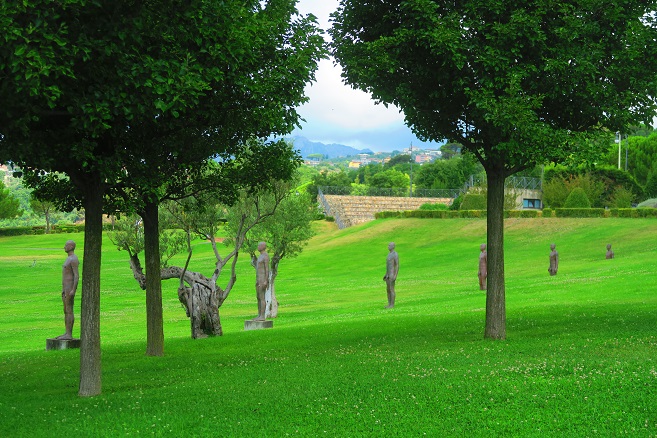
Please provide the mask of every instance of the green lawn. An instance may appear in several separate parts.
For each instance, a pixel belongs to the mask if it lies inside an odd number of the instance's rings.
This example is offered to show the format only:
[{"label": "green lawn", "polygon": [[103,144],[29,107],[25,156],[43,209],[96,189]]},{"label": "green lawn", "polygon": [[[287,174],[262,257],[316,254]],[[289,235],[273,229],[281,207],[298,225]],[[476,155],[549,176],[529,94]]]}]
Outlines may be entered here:
[{"label": "green lawn", "polygon": [[[319,232],[299,258],[283,261],[276,287],[281,309],[273,330],[243,332],[244,320],[256,316],[254,271],[243,254],[236,286],[221,310],[224,337],[191,340],[189,323],[177,299],[175,280],[164,283],[165,357],[145,357],[145,297],[130,274],[127,254],[104,242],[101,302],[103,394],[93,398],[78,398],[79,351],[45,351],[45,339],[63,333],[63,315],[60,294],[64,241],[74,237],[82,260],[83,235],[0,237],[0,418],[0,436],[281,436],[646,436],[657,436],[657,222],[653,219],[507,219],[505,236],[507,317],[507,341],[484,341],[485,293],[478,290],[477,269],[480,243],[485,241],[485,220],[448,219],[442,220],[402,219],[381,220],[340,231],[323,222],[316,225]],[[395,241],[400,260],[396,309],[387,310],[384,277],[388,241]],[[211,273],[213,267],[211,247],[199,241],[189,268]],[[559,275],[548,276],[549,244],[555,242],[560,255]],[[605,261],[606,243],[612,243],[617,259]],[[75,336],[79,335],[80,288],[76,303]]]}]

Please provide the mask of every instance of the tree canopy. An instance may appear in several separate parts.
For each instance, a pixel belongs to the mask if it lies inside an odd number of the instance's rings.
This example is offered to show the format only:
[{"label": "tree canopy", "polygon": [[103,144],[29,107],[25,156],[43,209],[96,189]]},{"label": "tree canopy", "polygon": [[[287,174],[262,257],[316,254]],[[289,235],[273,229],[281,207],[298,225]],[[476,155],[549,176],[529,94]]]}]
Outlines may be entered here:
[{"label": "tree canopy", "polygon": [[0,219],[15,218],[13,217],[19,216],[23,213],[20,207],[20,203],[18,199],[11,195],[9,189],[6,189],[4,183],[0,180]]}]

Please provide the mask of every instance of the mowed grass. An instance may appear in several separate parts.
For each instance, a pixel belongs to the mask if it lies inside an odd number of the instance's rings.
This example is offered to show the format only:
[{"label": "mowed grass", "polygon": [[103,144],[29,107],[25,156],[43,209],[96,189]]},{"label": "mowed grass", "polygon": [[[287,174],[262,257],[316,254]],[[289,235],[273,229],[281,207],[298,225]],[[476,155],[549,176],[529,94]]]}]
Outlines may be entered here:
[{"label": "mowed grass", "polygon": [[[507,321],[507,341],[484,341],[485,293],[478,290],[477,270],[479,244],[485,242],[486,225],[484,220],[382,220],[340,231],[325,222],[315,224],[319,233],[297,259],[283,260],[276,288],[281,310],[272,330],[243,331],[244,320],[256,315],[254,272],[246,255],[242,255],[236,287],[220,310],[225,336],[193,341],[186,315],[177,300],[175,281],[164,282],[165,357],[145,357],[145,299],[131,275],[126,255],[106,240],[103,252],[101,314],[103,394],[93,398],[78,398],[79,351],[45,351],[45,339],[64,332],[60,291],[65,239],[75,238],[82,258],[83,234],[0,238],[0,436],[370,436],[657,436],[657,222],[653,219],[507,219],[505,237]],[[386,310],[384,275],[388,241],[395,241],[400,258],[396,309]],[[197,241],[190,268],[210,274],[214,266],[210,246]],[[547,273],[549,244],[555,242],[560,255],[559,275],[552,277]],[[606,243],[612,243],[617,259],[605,261]],[[74,334],[79,335],[79,289]]]}]

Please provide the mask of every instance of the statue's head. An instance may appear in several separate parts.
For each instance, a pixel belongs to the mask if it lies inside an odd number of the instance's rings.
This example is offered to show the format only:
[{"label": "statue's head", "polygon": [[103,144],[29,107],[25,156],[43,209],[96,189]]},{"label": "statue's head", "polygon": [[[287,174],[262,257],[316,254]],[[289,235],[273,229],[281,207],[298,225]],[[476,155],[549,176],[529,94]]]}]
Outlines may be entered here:
[{"label": "statue's head", "polygon": [[75,250],[76,246],[75,242],[72,240],[68,240],[65,244],[64,250],[67,252]]},{"label": "statue's head", "polygon": [[607,244],[606,247],[609,252],[611,249],[611,244]]},{"label": "statue's head", "polygon": [[482,251],[486,250],[486,244],[484,243],[483,242],[480,246],[480,250]]},{"label": "statue's head", "polygon": [[260,241],[262,242],[259,242],[257,249],[261,252],[266,250],[266,243],[264,241]]},{"label": "statue's head", "polygon": [[390,242],[388,246],[389,251],[391,251],[395,249],[395,244],[394,242]]},{"label": "statue's head", "polygon": [[556,246],[553,242],[550,246],[550,248],[553,252],[555,250]]}]

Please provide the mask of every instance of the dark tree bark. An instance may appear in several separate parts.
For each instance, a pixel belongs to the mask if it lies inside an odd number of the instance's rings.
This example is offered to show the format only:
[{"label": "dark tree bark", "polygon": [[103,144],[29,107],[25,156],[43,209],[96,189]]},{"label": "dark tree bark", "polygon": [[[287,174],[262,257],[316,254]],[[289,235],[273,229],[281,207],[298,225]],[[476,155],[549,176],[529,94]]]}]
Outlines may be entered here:
[{"label": "dark tree bark", "polygon": [[145,204],[142,216],[144,224],[144,246],[146,269],[146,307],[147,329],[147,342],[146,355],[151,356],[162,356],[164,353],[164,344],[162,298],[162,290],[160,272],[159,229],[158,204],[150,201]]},{"label": "dark tree bark", "polygon": [[103,188],[99,175],[94,175],[83,182],[85,197],[84,201],[85,213],[85,236],[82,281],[81,322],[80,366],[80,376],[79,395],[85,397],[94,396],[100,394],[102,389],[101,374],[100,321],[100,281],[102,230]]},{"label": "dark tree bark", "polygon": [[503,165],[497,166],[493,165],[486,168],[488,183],[487,208],[487,234],[488,280],[486,300],[486,307],[485,338],[490,339],[506,339],[505,288],[504,265],[504,194],[505,172]]}]

